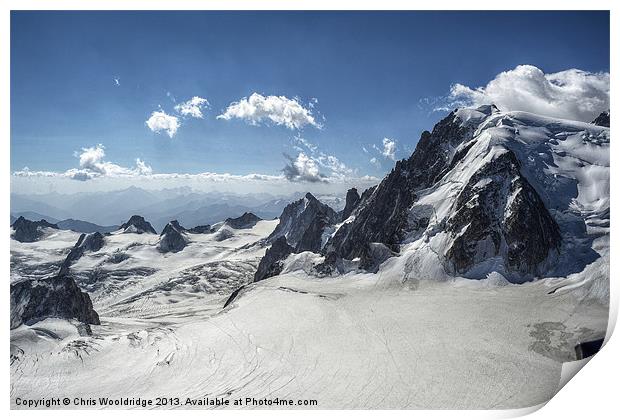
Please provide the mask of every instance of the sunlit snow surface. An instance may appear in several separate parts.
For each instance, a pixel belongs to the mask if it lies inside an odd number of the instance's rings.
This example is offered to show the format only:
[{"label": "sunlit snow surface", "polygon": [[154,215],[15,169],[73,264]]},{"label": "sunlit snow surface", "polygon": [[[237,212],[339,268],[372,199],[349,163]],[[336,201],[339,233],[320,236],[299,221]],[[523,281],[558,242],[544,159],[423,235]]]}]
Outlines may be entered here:
[{"label": "sunlit snow surface", "polygon": [[[438,185],[422,193],[411,213],[424,213],[432,205],[432,220],[425,232],[413,232],[399,256],[385,262],[376,275],[354,272],[334,277],[316,278],[311,269],[322,258],[309,252],[287,258],[283,274],[246,287],[226,310],[222,306],[232,291],[249,282],[265,249],[255,243],[273,230],[278,221],[265,221],[248,230],[231,230],[232,235],[189,235],[191,243],[178,254],[159,254],[156,235],[112,234],[101,251],[84,255],[71,269],[82,288],[90,293],[103,325],[92,327],[92,336],[85,335],[73,322],[50,319],[11,331],[11,398],[76,397],[195,397],[317,399],[319,408],[518,408],[536,405],[551,398],[558,388],[562,363],[575,359],[574,345],[604,336],[607,327],[609,288],[609,130],[588,124],[548,119],[517,112],[495,114],[483,121],[477,133],[478,142]],[[437,254],[448,239],[439,226],[449,213],[451,201],[476,168],[507,148],[514,151],[525,164],[522,169],[560,225],[566,249],[549,267],[554,276],[521,285],[507,283],[495,261],[479,268],[478,280],[448,277]],[[61,260],[78,235],[62,231],[55,237],[31,244],[10,243],[13,257],[12,280],[29,275],[24,263],[46,265]],[[480,125],[475,113],[466,118]]]}]

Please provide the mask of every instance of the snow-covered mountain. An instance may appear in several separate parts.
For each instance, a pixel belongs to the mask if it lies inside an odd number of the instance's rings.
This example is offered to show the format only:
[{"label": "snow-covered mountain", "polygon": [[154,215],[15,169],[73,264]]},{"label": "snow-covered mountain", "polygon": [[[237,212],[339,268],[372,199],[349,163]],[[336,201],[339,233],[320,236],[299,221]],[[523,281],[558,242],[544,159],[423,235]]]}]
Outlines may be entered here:
[{"label": "snow-covered mountain", "polygon": [[[609,129],[597,125],[541,117],[523,112],[501,112],[493,105],[475,109],[457,109],[439,122],[432,131],[423,133],[416,149],[410,158],[399,162],[380,184],[364,192],[359,200],[352,191],[346,219],[337,224],[333,219],[313,230],[308,228],[312,221],[291,224],[298,230],[288,241],[293,247],[306,232],[314,237],[329,238],[319,248],[307,249],[325,256],[321,269],[343,267],[342,260],[357,264],[359,268],[376,270],[387,258],[394,257],[407,261],[408,274],[420,278],[446,279],[455,276],[482,279],[494,272],[509,281],[518,283],[536,278],[566,276],[581,272],[588,264],[605,257],[595,248],[606,240],[609,230]],[[281,226],[288,219],[286,210],[281,219]]]},{"label": "snow-covered mountain", "polygon": [[[576,349],[583,343],[597,342],[605,335],[609,306],[609,128],[600,125],[554,119],[522,112],[502,112],[492,105],[473,109],[456,109],[421,137],[413,156],[402,161],[376,186],[360,193],[352,188],[334,209],[312,193],[285,205],[278,220],[262,220],[251,214],[229,214],[210,226],[184,227],[183,221],[169,221],[159,236],[147,218],[135,216],[111,234],[79,234],[50,226],[26,225],[34,241],[11,240],[12,325],[11,338],[11,395],[29,399],[58,394],[87,397],[104,393],[112,397],[181,394],[187,396],[317,398],[320,408],[518,408],[543,403],[556,392],[563,363],[581,357]],[[56,310],[65,301],[67,311]]]}]

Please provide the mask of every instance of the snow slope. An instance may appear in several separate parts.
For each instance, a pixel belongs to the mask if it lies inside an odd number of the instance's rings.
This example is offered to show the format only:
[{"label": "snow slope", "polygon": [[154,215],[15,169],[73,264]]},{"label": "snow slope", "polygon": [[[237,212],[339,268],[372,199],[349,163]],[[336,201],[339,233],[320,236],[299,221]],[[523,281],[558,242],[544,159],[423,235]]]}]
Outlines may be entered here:
[{"label": "snow slope", "polygon": [[188,397],[265,398],[317,399],[319,408],[514,408],[534,405],[549,399],[557,389],[562,361],[573,359],[572,345],[606,331],[607,308],[601,305],[585,305],[570,292],[547,294],[551,288],[542,282],[497,287],[470,280],[442,283],[403,284],[395,271],[376,276],[355,274],[320,280],[296,272],[256,283],[228,308],[213,315],[191,313],[189,318],[153,320],[102,317],[102,325],[93,327],[93,337],[68,336],[54,337],[46,324],[20,328],[13,333],[12,345],[23,352],[12,365],[12,397],[35,398],[68,395],[83,397],[169,396]]}]

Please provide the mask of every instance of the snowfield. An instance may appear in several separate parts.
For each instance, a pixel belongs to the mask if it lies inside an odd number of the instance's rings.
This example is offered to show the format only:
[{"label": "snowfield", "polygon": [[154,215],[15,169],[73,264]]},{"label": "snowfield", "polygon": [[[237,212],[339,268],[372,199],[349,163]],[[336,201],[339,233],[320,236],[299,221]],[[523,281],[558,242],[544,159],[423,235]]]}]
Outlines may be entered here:
[{"label": "snowfield", "polygon": [[22,350],[12,365],[12,398],[42,398],[68,395],[87,398],[136,396],[149,399],[161,396],[201,397],[316,399],[320,408],[520,408],[544,402],[553,396],[559,383],[562,361],[574,360],[573,346],[580,341],[598,337],[606,331],[607,306],[583,302],[569,292],[548,294],[554,287],[541,282],[499,287],[469,280],[441,283],[423,283],[410,287],[392,276],[356,275],[317,280],[298,273],[279,276],[255,284],[229,307],[212,315],[198,314],[188,309],[187,317],[151,319],[102,318],[102,326],[92,326],[93,336],[81,336],[64,321],[45,321],[30,327],[22,326],[12,332],[12,353]]},{"label": "snowfield", "polygon": [[[252,284],[253,275],[266,248],[263,242],[274,230],[279,220],[261,221],[249,229],[234,229],[222,223],[210,234],[187,234],[190,243],[180,252],[163,254],[157,249],[158,235],[114,232],[99,251],[86,253],[70,268],[81,289],[89,293],[102,322],[89,328],[76,321],[48,319],[11,330],[11,402],[16,409],[15,398],[34,399],[70,396],[88,398],[181,398],[181,409],[186,398],[253,398],[316,399],[318,409],[406,408],[443,409],[501,409],[530,407],[547,401],[557,392],[563,362],[576,360],[575,345],[606,336],[609,304],[609,129],[583,123],[545,118],[522,112],[484,114],[474,110],[460,110],[459,118],[471,127],[475,141],[461,158],[434,187],[421,191],[409,214],[413,220],[429,219],[423,229],[410,232],[397,256],[385,260],[375,275],[357,269],[358,261],[347,261],[347,273],[317,278],[314,268],[324,257],[309,251],[291,255],[283,262],[282,274]],[[446,272],[441,255],[451,239],[442,224],[451,214],[453,202],[476,169],[509,150],[518,155],[522,171],[560,227],[563,248],[547,262],[549,276],[521,284],[507,274],[501,258],[489,258],[459,278]],[[31,243],[11,242],[11,282],[51,272],[60,264],[79,236],[71,232],[51,230],[43,241]],[[325,241],[356,217],[351,217],[323,232]],[[227,298],[238,289],[238,294],[225,309]],[[493,180],[481,179],[478,188]]]}]

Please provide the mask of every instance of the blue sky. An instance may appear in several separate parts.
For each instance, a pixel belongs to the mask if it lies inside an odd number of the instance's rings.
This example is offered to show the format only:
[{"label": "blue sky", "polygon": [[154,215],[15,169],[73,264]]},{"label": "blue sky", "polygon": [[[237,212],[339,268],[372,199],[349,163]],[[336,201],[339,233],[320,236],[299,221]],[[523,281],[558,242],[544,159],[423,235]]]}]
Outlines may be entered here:
[{"label": "blue sky", "polygon": [[[609,71],[609,16],[607,12],[405,12],[393,13],[185,12],[12,12],[11,25],[11,170],[63,172],[78,167],[83,148],[105,146],[105,160],[123,168],[134,168],[138,157],[156,173],[213,173],[281,175],[283,166],[294,163],[300,152],[310,159],[317,159],[320,176],[330,177],[335,161],[322,167],[320,158],[334,157],[346,175],[381,177],[399,159],[410,155],[423,129],[430,129],[446,112],[433,110],[454,104],[449,90],[457,83],[469,88],[484,87],[500,73],[524,64],[535,66],[546,76],[576,68],[595,78]],[[321,128],[308,124],[297,130],[266,119],[250,121],[242,118],[217,119],[230,105],[254,94],[282,96],[306,110]],[[178,119],[180,126],[173,137],[151,131],[145,122],[158,109]],[[203,119],[180,115],[173,107],[195,96],[207,99],[211,107],[202,107]],[[583,116],[576,111],[570,114],[558,105],[558,116]],[[297,136],[314,146],[310,150],[295,140]],[[466,100],[473,101],[473,94],[466,92]]]}]

